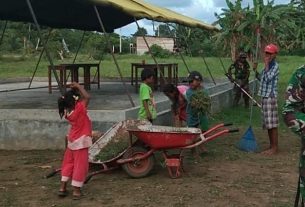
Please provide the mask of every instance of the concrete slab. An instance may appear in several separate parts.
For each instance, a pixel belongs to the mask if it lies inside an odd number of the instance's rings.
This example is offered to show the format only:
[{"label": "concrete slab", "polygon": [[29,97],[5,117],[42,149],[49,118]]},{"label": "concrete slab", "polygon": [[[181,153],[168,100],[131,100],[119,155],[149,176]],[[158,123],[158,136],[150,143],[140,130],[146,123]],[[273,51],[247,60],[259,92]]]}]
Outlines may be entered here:
[{"label": "concrete slab", "polygon": [[[57,99],[61,95],[57,89],[50,95],[47,88],[31,90],[6,92],[0,92],[0,149],[54,149],[63,148],[63,140],[68,128],[68,124],[65,120],[61,120],[58,115],[57,108]],[[139,108],[138,94],[136,94],[133,86],[127,83],[127,87],[136,105],[132,108],[123,86],[120,82],[101,82],[101,89],[97,89],[95,85],[90,92],[92,98],[89,107],[89,115],[92,121],[94,130],[106,131],[116,122],[128,119],[136,119]],[[216,85],[206,82],[205,86],[208,90],[211,96],[212,102],[212,112],[216,112],[222,110],[223,108],[231,106],[232,100],[232,83],[221,81]],[[154,124],[161,125],[171,125],[171,115],[170,108],[171,104],[167,97],[160,92],[154,93],[156,99],[158,116]],[[19,82],[17,83],[10,83],[0,84],[0,91],[22,88],[26,88],[29,82]],[[41,82],[35,81],[32,87],[40,87],[47,86],[47,82]]]},{"label": "concrete slab", "polygon": [[[36,89],[17,91],[4,92],[0,92],[0,109],[57,109],[57,100],[61,93],[57,90],[53,90],[53,94],[49,94],[47,88],[39,88],[41,89]],[[89,106],[89,110],[121,110],[126,109],[132,107],[123,84],[119,82],[101,82],[101,86],[98,90],[95,84],[92,86],[92,90],[88,91],[91,96],[91,100]],[[27,88],[29,84],[28,82],[20,82],[18,83],[12,83],[0,84],[0,91],[12,90],[17,89]],[[140,105],[139,104],[138,96],[135,92],[134,86],[127,83],[126,86],[136,106]],[[154,91],[154,96],[157,102],[167,100],[167,97],[162,93],[158,91]],[[32,86],[30,86],[34,88],[39,87],[47,87],[47,82],[33,82]],[[210,88],[213,86],[211,83],[207,83],[204,87]],[[54,86],[57,83],[53,83]]]}]

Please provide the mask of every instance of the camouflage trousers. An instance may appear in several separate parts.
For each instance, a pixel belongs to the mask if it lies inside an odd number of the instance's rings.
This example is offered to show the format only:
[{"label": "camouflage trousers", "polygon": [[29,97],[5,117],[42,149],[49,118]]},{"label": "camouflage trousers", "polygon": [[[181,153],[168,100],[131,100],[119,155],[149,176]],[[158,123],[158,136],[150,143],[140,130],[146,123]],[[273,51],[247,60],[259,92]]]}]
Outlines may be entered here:
[{"label": "camouflage trousers", "polygon": [[[299,158],[299,183],[300,193],[304,201],[305,199],[305,134],[304,130],[300,128],[301,125],[305,124],[305,114],[301,112],[297,111],[293,113],[295,117],[294,119],[295,125],[291,125],[289,128],[301,138],[301,148]],[[289,113],[288,113],[284,115],[284,120],[289,119],[288,117]],[[285,123],[288,125],[289,125],[289,123]]]},{"label": "camouflage trousers", "polygon": [[300,193],[304,201],[305,199],[305,135],[302,135],[302,145],[300,154],[299,163],[299,167],[300,183],[299,181],[300,185]]},{"label": "camouflage trousers", "polygon": [[[233,105],[236,106],[238,105],[241,97],[242,96],[244,100],[245,106],[245,107],[249,107],[249,97],[244,93],[243,92],[239,87],[235,85],[234,88],[234,98]],[[249,84],[247,80],[246,83],[244,83],[245,81],[241,79],[235,79],[236,83],[240,85],[245,91],[249,93]]]}]

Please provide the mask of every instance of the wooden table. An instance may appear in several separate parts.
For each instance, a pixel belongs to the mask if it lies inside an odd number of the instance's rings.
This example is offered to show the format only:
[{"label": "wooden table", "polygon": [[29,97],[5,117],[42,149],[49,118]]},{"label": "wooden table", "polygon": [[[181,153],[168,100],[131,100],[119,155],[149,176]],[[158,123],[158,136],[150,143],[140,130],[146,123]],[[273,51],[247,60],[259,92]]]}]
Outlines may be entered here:
[{"label": "wooden table", "polygon": [[[80,83],[84,85],[85,90],[90,90],[91,88],[91,84],[97,84],[99,89],[100,87],[100,71],[99,64],[85,63],[78,63],[76,64],[66,64],[54,65],[54,69],[59,72],[59,80],[66,89],[67,85],[67,82],[70,75],[71,82],[77,82],[79,83],[79,69],[83,67],[83,83]],[[52,67],[48,65],[48,78],[49,86],[48,84],[49,92],[50,93],[52,93]],[[97,82],[94,82],[95,78],[91,81],[91,69],[96,67]],[[68,71],[69,73],[66,72]]]},{"label": "wooden table", "polygon": [[[138,72],[141,68],[140,72],[144,69],[149,69],[154,70],[155,77],[154,88],[156,90],[160,89],[160,91],[162,90],[165,84],[165,82],[170,83],[177,85],[178,81],[178,64],[176,63],[162,63],[158,64],[159,68],[159,72],[156,64],[131,63],[131,85],[135,85],[135,90],[138,94],[139,84]],[[162,75],[163,73],[163,77],[162,79]]]}]

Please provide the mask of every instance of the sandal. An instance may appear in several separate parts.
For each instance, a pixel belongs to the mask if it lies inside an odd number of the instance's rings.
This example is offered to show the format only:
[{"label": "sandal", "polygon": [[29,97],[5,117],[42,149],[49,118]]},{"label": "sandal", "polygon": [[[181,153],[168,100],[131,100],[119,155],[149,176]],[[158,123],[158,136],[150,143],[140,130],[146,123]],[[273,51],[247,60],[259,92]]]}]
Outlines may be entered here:
[{"label": "sandal", "polygon": [[68,191],[64,190],[66,191],[58,191],[58,193],[57,193],[59,197],[66,197],[68,195]]},{"label": "sandal", "polygon": [[79,194],[81,195],[73,195],[72,201],[73,200],[80,200],[83,196],[83,194]]}]

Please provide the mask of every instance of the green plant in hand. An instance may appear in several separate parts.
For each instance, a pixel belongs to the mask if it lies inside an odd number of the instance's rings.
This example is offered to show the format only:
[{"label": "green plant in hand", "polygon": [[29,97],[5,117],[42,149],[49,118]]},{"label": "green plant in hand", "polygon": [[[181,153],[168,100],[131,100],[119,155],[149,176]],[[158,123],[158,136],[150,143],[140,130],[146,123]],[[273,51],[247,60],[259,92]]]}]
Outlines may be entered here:
[{"label": "green plant in hand", "polygon": [[199,90],[192,95],[190,99],[190,103],[191,107],[197,111],[199,113],[209,114],[211,109],[211,99],[204,91],[200,90]]}]

